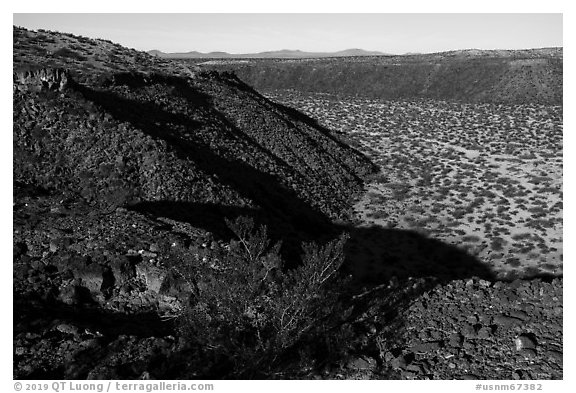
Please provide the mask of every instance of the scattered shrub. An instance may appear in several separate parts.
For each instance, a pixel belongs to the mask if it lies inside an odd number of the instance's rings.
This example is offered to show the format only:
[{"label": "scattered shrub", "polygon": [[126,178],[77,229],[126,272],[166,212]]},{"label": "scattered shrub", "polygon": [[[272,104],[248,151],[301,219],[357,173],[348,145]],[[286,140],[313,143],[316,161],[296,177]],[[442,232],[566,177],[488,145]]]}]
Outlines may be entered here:
[{"label": "scattered shrub", "polygon": [[60,48],[53,53],[53,56],[67,58],[80,61],[85,61],[86,57],[74,51],[67,48]]},{"label": "scattered shrub", "polygon": [[231,377],[252,377],[260,375],[270,375],[277,371],[289,352],[293,353],[298,343],[310,342],[312,337],[321,337],[339,314],[338,290],[343,282],[336,275],[344,259],[343,247],[348,237],[344,235],[322,247],[312,244],[305,244],[302,266],[285,272],[279,252],[281,243],[271,244],[264,225],[255,230],[252,218],[240,217],[233,222],[227,220],[227,224],[237,238],[226,247],[219,247],[212,256],[184,273],[188,280],[197,284],[196,296],[180,318],[181,332],[188,342],[199,346],[206,359],[212,359],[212,363],[207,366]]},{"label": "scattered shrub", "polygon": [[463,242],[479,242],[481,240],[480,237],[479,237],[475,235],[466,235],[468,236],[464,236],[462,239]]}]

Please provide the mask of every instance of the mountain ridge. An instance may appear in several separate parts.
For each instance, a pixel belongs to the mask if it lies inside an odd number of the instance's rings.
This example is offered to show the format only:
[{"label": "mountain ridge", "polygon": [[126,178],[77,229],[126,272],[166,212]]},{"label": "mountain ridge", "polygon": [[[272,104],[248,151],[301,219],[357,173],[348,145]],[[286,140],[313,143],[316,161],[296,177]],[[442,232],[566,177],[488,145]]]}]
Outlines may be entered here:
[{"label": "mountain ridge", "polygon": [[390,57],[409,57],[413,56],[420,57],[435,57],[439,56],[456,57],[494,57],[537,56],[563,57],[563,47],[543,47],[541,48],[509,49],[478,49],[474,48],[450,50],[435,52],[408,52],[401,54],[395,54],[378,51],[371,51],[358,48],[353,48],[330,52],[314,52],[284,49],[271,51],[266,51],[255,53],[241,53],[235,54],[222,51],[202,52],[197,51],[179,52],[164,52],[156,49],[146,52],[157,57],[171,59],[297,59],[343,57],[371,57],[375,56]]},{"label": "mountain ridge", "polygon": [[339,51],[331,52],[310,52],[298,50],[291,50],[285,49],[273,51],[266,51],[255,53],[246,53],[234,54],[221,51],[217,51],[206,53],[195,51],[184,52],[166,53],[159,50],[151,50],[146,53],[162,58],[183,59],[205,58],[209,59],[218,58],[244,59],[245,58],[312,58],[335,57],[364,56],[392,56],[389,54],[378,51],[369,51],[357,48],[352,48]]}]

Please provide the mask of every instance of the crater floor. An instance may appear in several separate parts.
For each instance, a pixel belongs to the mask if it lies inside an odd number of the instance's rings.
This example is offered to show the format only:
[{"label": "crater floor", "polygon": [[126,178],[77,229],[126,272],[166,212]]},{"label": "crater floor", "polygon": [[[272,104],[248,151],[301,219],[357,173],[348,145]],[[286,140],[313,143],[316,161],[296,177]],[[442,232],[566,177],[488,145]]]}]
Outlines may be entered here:
[{"label": "crater floor", "polygon": [[[562,107],[531,104],[518,105],[464,104],[430,100],[416,101],[390,101],[353,98],[336,98],[322,94],[307,94],[292,92],[269,93],[273,98],[308,114],[330,129],[340,133],[381,167],[381,174],[373,177],[354,207],[361,225],[411,230],[460,248],[491,268],[498,279],[527,278],[542,275],[562,276],[563,241],[562,236]],[[366,255],[375,264],[384,263],[379,255]]]}]

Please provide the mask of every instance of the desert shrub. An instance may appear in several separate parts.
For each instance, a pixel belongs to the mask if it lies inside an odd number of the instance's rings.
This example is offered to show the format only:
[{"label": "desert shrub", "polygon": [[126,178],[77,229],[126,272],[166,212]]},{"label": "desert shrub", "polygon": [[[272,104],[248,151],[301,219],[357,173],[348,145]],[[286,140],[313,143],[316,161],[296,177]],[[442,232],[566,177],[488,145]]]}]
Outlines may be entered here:
[{"label": "desert shrub", "polygon": [[399,183],[390,183],[385,185],[392,190],[393,196],[392,196],[394,200],[402,201],[408,198],[410,189],[411,188],[409,184]]},{"label": "desert shrub", "polygon": [[384,219],[388,217],[389,215],[387,212],[383,211],[375,211],[377,212],[372,212],[368,214],[367,215],[368,218],[377,219]]},{"label": "desert shrub", "polygon": [[417,185],[420,186],[424,187],[429,186],[432,184],[434,177],[431,170],[424,168],[422,172],[421,177],[418,181]]},{"label": "desert shrub", "polygon": [[184,273],[188,280],[197,284],[195,297],[180,318],[180,331],[183,338],[199,348],[205,374],[232,377],[270,376],[285,368],[286,359],[304,348],[308,353],[314,337],[326,337],[325,333],[340,316],[339,289],[342,282],[338,277],[337,273],[344,259],[343,247],[348,236],[344,235],[322,247],[312,244],[305,244],[302,264],[297,268],[285,272],[279,252],[281,243],[271,244],[264,226],[255,229],[252,219],[242,217],[233,221],[225,221],[236,237],[227,247],[218,247],[211,257],[204,258],[200,264]]},{"label": "desert shrub", "polygon": [[479,237],[475,235],[466,235],[468,236],[464,236],[462,239],[463,242],[477,242],[481,240],[480,237]]},{"label": "desert shrub", "polygon": [[509,265],[513,267],[517,267],[521,265],[520,259],[518,258],[507,258],[505,262],[505,264]]},{"label": "desert shrub", "polygon": [[368,176],[368,181],[371,181],[375,183],[382,184],[386,184],[390,183],[390,180],[388,176],[382,173],[377,173]]},{"label": "desert shrub", "polygon": [[54,58],[55,57],[60,57],[65,58],[82,61],[86,60],[86,57],[70,49],[66,48],[61,48],[57,50],[53,53]]},{"label": "desert shrub", "polygon": [[499,237],[494,237],[491,242],[491,249],[495,251],[499,251],[503,250],[505,244],[507,243],[503,238]]},{"label": "desert shrub", "polygon": [[467,209],[463,208],[456,208],[453,214],[456,219],[459,219],[464,217],[467,213]]},{"label": "desert shrub", "polygon": [[513,235],[512,234],[512,239],[518,241],[524,240],[528,240],[532,238],[532,234],[528,233],[518,233]]}]

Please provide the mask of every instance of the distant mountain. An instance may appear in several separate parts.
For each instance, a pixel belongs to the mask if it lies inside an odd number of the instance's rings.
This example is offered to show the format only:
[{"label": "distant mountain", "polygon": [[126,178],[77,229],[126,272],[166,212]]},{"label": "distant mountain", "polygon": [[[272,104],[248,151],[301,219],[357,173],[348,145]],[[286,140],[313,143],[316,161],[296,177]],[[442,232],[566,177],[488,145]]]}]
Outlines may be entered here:
[{"label": "distant mountain", "polygon": [[190,59],[199,58],[287,58],[308,58],[331,57],[345,57],[368,56],[386,56],[391,54],[375,51],[367,51],[362,49],[355,48],[334,52],[307,52],[299,50],[292,50],[284,49],[276,51],[268,51],[256,53],[232,54],[225,52],[213,52],[205,53],[194,51],[179,53],[167,53],[157,50],[151,50],[148,53],[154,56],[164,58]]}]

